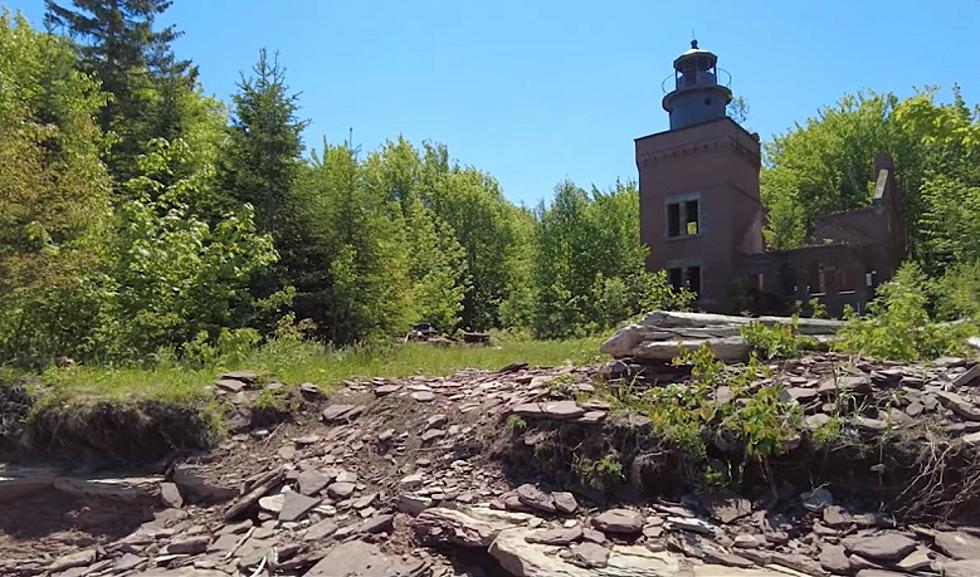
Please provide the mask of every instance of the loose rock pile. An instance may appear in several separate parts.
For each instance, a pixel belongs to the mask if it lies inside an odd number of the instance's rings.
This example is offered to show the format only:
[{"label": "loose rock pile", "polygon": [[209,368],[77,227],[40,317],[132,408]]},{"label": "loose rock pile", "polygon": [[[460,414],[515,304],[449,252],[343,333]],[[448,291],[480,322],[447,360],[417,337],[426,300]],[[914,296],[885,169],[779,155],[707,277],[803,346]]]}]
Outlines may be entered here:
[{"label": "loose rock pile", "polygon": [[[602,494],[581,485],[557,485],[558,476],[505,462],[511,445],[524,444],[543,431],[584,430],[599,436],[633,416],[613,412],[604,392],[619,363],[596,367],[533,369],[518,364],[497,372],[464,371],[446,378],[350,381],[324,399],[311,384],[302,387],[309,404],[290,421],[267,429],[243,428],[211,454],[178,462],[148,490],[156,505],[141,524],[123,537],[97,533],[41,552],[31,549],[32,538],[0,539],[0,575],[79,577],[201,577],[303,575],[311,577],[513,575],[517,576],[756,577],[851,575],[870,577],[980,575],[980,529],[964,520],[909,525],[873,498],[861,499],[835,484],[802,486],[779,482],[742,493],[692,492],[690,486],[662,495]],[[974,391],[980,377],[980,364],[956,358],[915,366],[863,362],[829,354],[815,354],[777,366],[789,402],[799,403],[809,427],[838,417],[836,396],[847,394],[860,409],[842,419],[845,430],[871,439],[897,434],[943,452],[980,443],[980,411]],[[245,375],[225,375],[225,395],[242,394]],[[0,514],[17,510],[17,500],[3,501],[4,485],[0,478]],[[886,466],[876,473],[884,482],[893,473]],[[106,490],[100,499],[119,497]]]}]

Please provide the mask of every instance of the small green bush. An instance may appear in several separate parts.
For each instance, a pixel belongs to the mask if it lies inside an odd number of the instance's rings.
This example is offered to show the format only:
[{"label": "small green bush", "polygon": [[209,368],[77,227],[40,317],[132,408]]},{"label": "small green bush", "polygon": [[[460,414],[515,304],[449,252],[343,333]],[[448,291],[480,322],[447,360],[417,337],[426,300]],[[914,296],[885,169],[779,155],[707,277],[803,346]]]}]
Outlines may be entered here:
[{"label": "small green bush", "polygon": [[[782,400],[783,386],[754,353],[745,367],[731,369],[717,359],[708,345],[695,350],[685,351],[674,360],[675,365],[691,366],[691,382],[685,385],[673,384],[653,389],[646,394],[643,402],[655,428],[665,436],[685,458],[685,475],[694,482],[716,487],[718,475],[708,471],[708,447],[705,440],[717,436],[736,440],[742,448],[742,462],[730,464],[732,473],[729,482],[734,482],[747,463],[753,462],[765,465],[771,457],[783,453],[791,440],[797,437],[802,424],[802,411],[798,404]],[[754,384],[761,376],[771,380],[772,384],[761,386]],[[718,391],[721,386],[728,387],[728,394],[719,398]]]},{"label": "small green bush", "polygon": [[756,321],[740,329],[740,335],[754,350],[768,359],[779,358],[790,358],[799,355],[803,350],[815,348],[817,343],[812,337],[807,337],[799,334],[798,325],[798,317],[794,314],[791,324],[774,324],[770,327]]},{"label": "small green bush", "polygon": [[850,321],[839,333],[834,346],[836,350],[864,355],[887,360],[901,360],[910,361],[956,354],[962,350],[964,337],[975,331],[975,327],[968,323],[943,325],[933,322],[927,310],[927,294],[928,282],[920,266],[912,261],[902,266],[891,281],[880,286],[876,297],[868,306],[868,316],[858,317],[849,311],[846,316]]},{"label": "small green bush", "polygon": [[829,318],[827,307],[816,298],[813,298],[808,301],[811,313],[811,318],[821,319],[825,319]]},{"label": "small green bush", "polygon": [[515,431],[522,431],[526,429],[528,425],[525,419],[524,419],[518,415],[510,415],[506,421],[505,426],[508,430]]},{"label": "small green bush", "polygon": [[562,398],[567,398],[572,396],[572,392],[573,378],[568,374],[562,374],[555,377],[547,384],[547,388],[551,396]]},{"label": "small green bush", "polygon": [[573,471],[583,483],[595,489],[610,492],[626,480],[623,466],[616,456],[608,454],[601,459],[594,461],[575,456],[572,466]]}]

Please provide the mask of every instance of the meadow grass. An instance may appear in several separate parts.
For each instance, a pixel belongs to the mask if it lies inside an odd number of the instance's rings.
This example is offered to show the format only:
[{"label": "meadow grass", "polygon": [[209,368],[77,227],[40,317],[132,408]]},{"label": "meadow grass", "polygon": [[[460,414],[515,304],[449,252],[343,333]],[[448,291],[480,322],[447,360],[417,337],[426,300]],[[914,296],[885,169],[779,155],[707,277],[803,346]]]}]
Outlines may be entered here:
[{"label": "meadow grass", "polygon": [[270,342],[238,358],[219,359],[202,368],[166,359],[149,368],[134,366],[76,366],[68,368],[51,367],[29,379],[34,396],[59,404],[153,400],[179,404],[196,403],[210,395],[212,383],[225,371],[239,369],[253,370],[290,385],[311,382],[326,390],[349,378],[395,378],[415,375],[442,376],[464,369],[498,369],[512,362],[525,361],[534,366],[554,366],[600,362],[605,357],[598,353],[600,337],[558,341],[504,340],[489,346],[454,345],[442,347],[424,343],[413,343],[333,349],[319,344],[286,340]]}]

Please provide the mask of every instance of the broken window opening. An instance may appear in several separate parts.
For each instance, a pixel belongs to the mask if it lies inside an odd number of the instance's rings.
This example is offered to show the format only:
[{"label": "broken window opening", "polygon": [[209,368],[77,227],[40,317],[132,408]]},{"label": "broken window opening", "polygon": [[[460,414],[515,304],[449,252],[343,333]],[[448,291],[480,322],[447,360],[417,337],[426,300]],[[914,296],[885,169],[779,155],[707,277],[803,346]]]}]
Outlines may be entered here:
[{"label": "broken window opening", "polygon": [[839,291],[843,293],[853,293],[855,290],[853,279],[848,273],[847,269],[842,268],[838,271],[839,287]]},{"label": "broken window opening", "polygon": [[812,295],[823,294],[822,287],[822,265],[817,262],[810,262],[806,269],[807,276],[806,281],[807,294]]},{"label": "broken window opening", "polygon": [[686,220],[685,230],[687,235],[691,236],[699,234],[699,201],[695,200],[685,201],[685,222]]},{"label": "broken window opening", "polygon": [[795,295],[798,290],[796,271],[795,267],[792,264],[786,263],[780,266],[780,280],[783,294],[787,296]]},{"label": "broken window opening", "polygon": [[671,286],[675,289],[679,289],[683,287],[683,270],[680,268],[673,268],[668,270],[668,279]]},{"label": "broken window opening", "polygon": [[680,207],[679,203],[671,203],[667,205],[667,235],[671,238],[678,237],[681,235],[680,222]]},{"label": "broken window opening", "polygon": [[686,268],[687,277],[685,280],[686,288],[696,295],[699,294],[701,286],[701,274],[699,265]]}]

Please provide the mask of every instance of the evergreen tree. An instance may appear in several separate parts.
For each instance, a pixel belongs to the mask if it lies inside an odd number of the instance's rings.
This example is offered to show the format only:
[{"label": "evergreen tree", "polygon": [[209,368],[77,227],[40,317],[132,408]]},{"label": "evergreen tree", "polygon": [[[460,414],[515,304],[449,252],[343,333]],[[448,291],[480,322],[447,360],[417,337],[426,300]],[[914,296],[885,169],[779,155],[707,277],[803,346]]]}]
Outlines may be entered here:
[{"label": "evergreen tree", "polygon": [[193,90],[197,73],[189,61],[176,60],[170,45],[181,33],[173,26],[154,31],[155,19],[172,5],[172,0],[72,0],[72,5],[63,5],[54,0],[45,0],[47,10],[45,20],[50,30],[63,29],[77,41],[81,69],[101,81],[103,90],[111,96],[98,115],[102,131],[116,135],[108,161],[109,170],[120,184],[135,173],[135,160],[150,139],[160,137],[172,139],[178,136],[175,132],[183,122],[174,115],[176,109],[171,106],[175,89]]},{"label": "evergreen tree", "polygon": [[357,151],[346,144],[341,146],[326,146],[322,155],[314,156],[314,195],[321,200],[318,221],[322,227],[322,237],[329,260],[322,264],[328,271],[321,306],[322,314],[317,318],[322,334],[334,343],[343,344],[403,332],[412,318],[411,283],[409,275],[410,249],[404,220],[399,204],[389,201],[378,189],[364,185],[364,168],[357,158]]},{"label": "evergreen tree", "polygon": [[292,195],[300,169],[303,146],[301,134],[307,123],[297,118],[298,94],[290,94],[285,81],[285,69],[280,66],[276,56],[270,61],[267,52],[263,49],[253,70],[253,76],[241,79],[238,92],[232,97],[234,108],[228,139],[220,160],[219,177],[224,191],[235,199],[255,206],[259,231],[273,234],[279,248],[284,235],[280,228],[287,224]]}]

